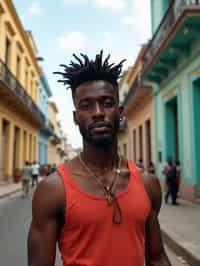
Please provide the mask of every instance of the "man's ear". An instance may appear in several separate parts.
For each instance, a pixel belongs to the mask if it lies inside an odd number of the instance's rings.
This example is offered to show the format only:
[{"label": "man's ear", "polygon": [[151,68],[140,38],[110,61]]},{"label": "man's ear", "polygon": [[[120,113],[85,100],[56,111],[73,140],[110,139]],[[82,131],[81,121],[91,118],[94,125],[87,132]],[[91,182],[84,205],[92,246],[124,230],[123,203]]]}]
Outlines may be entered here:
[{"label": "man's ear", "polygon": [[77,119],[77,115],[76,111],[73,111],[73,119],[76,126],[78,123]]}]

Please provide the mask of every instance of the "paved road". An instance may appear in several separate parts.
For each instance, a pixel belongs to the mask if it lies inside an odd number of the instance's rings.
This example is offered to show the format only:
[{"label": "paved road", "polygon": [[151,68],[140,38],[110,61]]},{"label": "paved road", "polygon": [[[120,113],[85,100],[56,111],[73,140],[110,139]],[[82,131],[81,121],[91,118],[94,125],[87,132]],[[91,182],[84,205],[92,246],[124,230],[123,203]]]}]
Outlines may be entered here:
[{"label": "paved road", "polygon": [[[26,240],[31,217],[31,198],[27,199],[22,199],[19,193],[16,195],[6,199],[0,200],[0,240],[1,238],[0,245],[0,266],[13,266],[18,265],[23,266],[27,266],[26,245]],[[173,266],[188,266],[183,259],[178,257],[171,251],[167,247],[167,252],[169,256]],[[57,257],[56,266],[60,266],[61,264],[59,258]]]}]

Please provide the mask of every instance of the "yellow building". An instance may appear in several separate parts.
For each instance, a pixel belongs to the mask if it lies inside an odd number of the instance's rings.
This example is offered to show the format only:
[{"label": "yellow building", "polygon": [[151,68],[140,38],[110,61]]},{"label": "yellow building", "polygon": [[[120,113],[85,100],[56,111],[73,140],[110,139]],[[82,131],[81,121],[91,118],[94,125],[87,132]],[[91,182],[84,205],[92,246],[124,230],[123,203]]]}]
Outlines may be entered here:
[{"label": "yellow building", "polygon": [[49,105],[49,119],[52,130],[54,133],[54,135],[49,138],[48,152],[48,156],[49,164],[57,164],[58,162],[58,144],[60,144],[60,136],[59,125],[56,117],[58,112],[58,110],[56,105],[54,102],[50,102]]},{"label": "yellow building", "polygon": [[120,152],[138,164],[139,159],[142,159],[143,165],[146,170],[148,169],[150,162],[155,162],[155,156],[154,129],[154,121],[153,100],[150,83],[144,83],[141,79],[141,75],[142,65],[141,58],[145,51],[146,47],[145,45],[141,50],[139,54],[133,67],[129,70],[128,75],[124,81],[126,82],[126,86],[123,84],[119,89],[126,87],[129,87],[128,92],[122,101],[124,106],[124,115],[127,120],[123,121],[119,135],[119,148]]},{"label": "yellow building", "polygon": [[37,63],[37,51],[32,37],[31,32],[26,32],[23,27],[14,7],[11,0],[1,0],[0,3],[0,179],[11,176],[17,171],[22,168],[25,161],[31,162],[36,159],[37,153],[37,141],[38,129],[44,125],[44,118],[37,105],[38,99],[38,82],[40,74],[40,69]]}]

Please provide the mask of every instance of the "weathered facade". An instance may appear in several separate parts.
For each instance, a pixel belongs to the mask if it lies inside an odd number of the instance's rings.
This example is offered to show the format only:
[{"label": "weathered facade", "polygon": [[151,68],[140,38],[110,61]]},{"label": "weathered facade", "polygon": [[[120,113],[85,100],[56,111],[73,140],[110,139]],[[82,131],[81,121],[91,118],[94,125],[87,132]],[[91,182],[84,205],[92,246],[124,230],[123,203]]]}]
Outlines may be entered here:
[{"label": "weathered facade", "polygon": [[8,179],[20,171],[26,161],[33,162],[37,157],[37,143],[38,129],[44,126],[44,117],[38,107],[38,88],[40,72],[40,69],[37,62],[37,51],[31,33],[24,30],[19,18],[13,5],[11,0],[2,0],[0,3],[0,179],[3,180]]},{"label": "weathered facade", "polygon": [[48,164],[48,140],[51,135],[52,137],[54,133],[50,125],[49,118],[49,99],[52,95],[52,93],[50,87],[48,83],[45,75],[43,71],[40,77],[39,92],[39,106],[45,118],[45,126],[41,129],[40,130],[38,136],[38,161],[39,161],[41,165]]},{"label": "weathered facade", "polygon": [[154,138],[154,119],[153,100],[151,90],[151,86],[148,82],[144,83],[141,77],[142,63],[141,59],[147,46],[144,46],[141,50],[136,61],[134,65],[129,72],[128,76],[125,80],[129,89],[127,94],[123,101],[124,109],[124,115],[127,120],[127,124],[125,128],[120,131],[119,138],[119,142],[120,152],[121,152],[130,159],[131,159],[136,163],[140,160],[142,160],[144,168],[147,171],[151,162],[155,163],[155,156],[154,149],[155,145]]},{"label": "weathered facade", "polygon": [[153,85],[154,108],[155,112],[156,152],[156,164],[158,176],[163,180],[162,170],[167,156],[172,156],[174,161],[180,161],[182,174],[181,195],[188,199],[194,199],[200,195],[200,166],[199,162],[200,158],[200,96],[200,36],[199,32],[200,22],[200,0],[192,0],[180,1],[182,0],[168,1],[161,0],[155,1],[151,0],[152,12],[152,27],[153,35],[143,59],[143,71],[145,79],[151,81]]}]

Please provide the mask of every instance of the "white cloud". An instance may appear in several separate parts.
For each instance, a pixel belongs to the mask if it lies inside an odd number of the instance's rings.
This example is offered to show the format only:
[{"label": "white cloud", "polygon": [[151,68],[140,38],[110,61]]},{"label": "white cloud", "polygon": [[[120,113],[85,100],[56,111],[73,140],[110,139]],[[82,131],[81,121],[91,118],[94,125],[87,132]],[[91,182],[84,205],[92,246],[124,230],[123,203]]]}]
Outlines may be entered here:
[{"label": "white cloud", "polygon": [[77,50],[82,49],[85,44],[87,39],[85,35],[81,32],[67,32],[63,34],[63,36],[58,37],[57,40],[57,44],[59,48],[64,49],[72,49]]},{"label": "white cloud", "polygon": [[89,3],[91,1],[89,0],[64,0],[64,4],[69,5],[84,5]]},{"label": "white cloud", "polygon": [[97,7],[103,8],[107,8],[113,11],[124,11],[126,6],[125,2],[127,1],[124,0],[95,0],[96,2]]},{"label": "white cloud", "polygon": [[33,15],[40,15],[42,13],[42,9],[39,2],[35,1],[31,3],[28,8],[29,13],[31,13]]},{"label": "white cloud", "polygon": [[111,11],[118,12],[124,11],[126,7],[126,4],[127,0],[64,0],[64,3],[67,5],[88,5],[88,4],[96,6],[98,8],[110,9]]},{"label": "white cloud", "polygon": [[127,17],[123,17],[121,20],[121,23],[125,25],[129,25],[134,26],[136,23],[135,19],[131,16],[125,16]]},{"label": "white cloud", "polygon": [[149,38],[151,34],[150,19],[150,0],[139,0],[141,1],[132,0],[132,7],[129,14],[121,19],[121,23],[125,25],[130,25],[134,31],[138,33],[145,38]]}]

